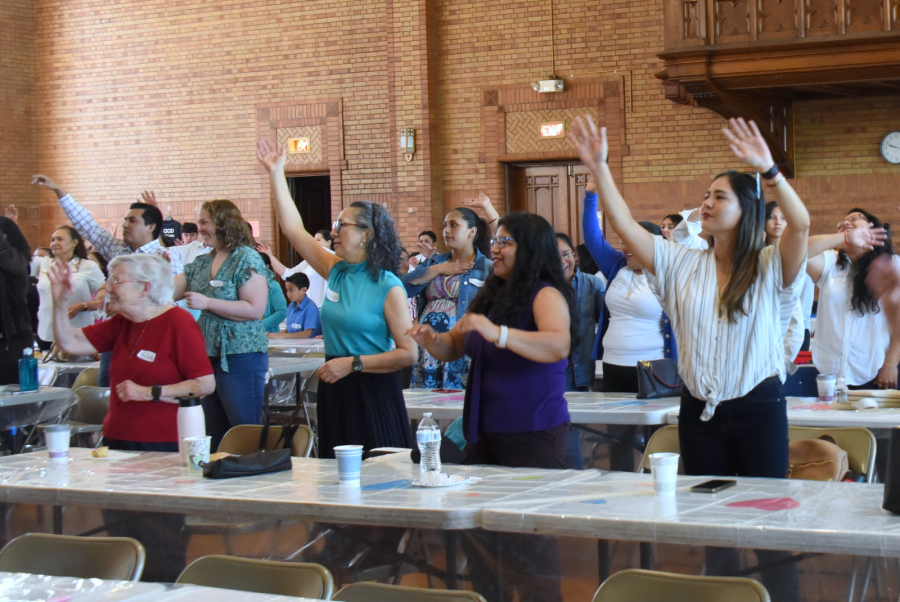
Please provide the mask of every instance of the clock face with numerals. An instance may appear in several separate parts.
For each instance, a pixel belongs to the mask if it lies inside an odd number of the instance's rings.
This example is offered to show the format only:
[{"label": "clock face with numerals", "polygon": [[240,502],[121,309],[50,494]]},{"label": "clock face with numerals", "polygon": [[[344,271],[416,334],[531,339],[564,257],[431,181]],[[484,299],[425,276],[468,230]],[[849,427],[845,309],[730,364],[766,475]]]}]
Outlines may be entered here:
[{"label": "clock face with numerals", "polygon": [[880,146],[881,153],[885,160],[892,164],[900,164],[900,131],[893,131],[884,136]]}]

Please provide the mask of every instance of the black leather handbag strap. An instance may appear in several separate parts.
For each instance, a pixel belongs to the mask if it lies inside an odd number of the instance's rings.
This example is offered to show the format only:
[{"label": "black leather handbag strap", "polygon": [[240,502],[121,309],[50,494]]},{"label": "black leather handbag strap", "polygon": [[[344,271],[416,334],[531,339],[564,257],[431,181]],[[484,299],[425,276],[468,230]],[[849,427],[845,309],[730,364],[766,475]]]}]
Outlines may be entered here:
[{"label": "black leather handbag strap", "polygon": [[[300,416],[300,410],[303,405],[302,401],[314,379],[312,377],[307,378],[297,397],[298,402],[288,422],[282,425],[281,434],[279,438],[274,445],[273,449],[291,448],[292,441],[295,434],[302,422]],[[260,445],[262,451],[267,440],[261,438]],[[268,431],[268,420],[264,429],[266,438]]]}]

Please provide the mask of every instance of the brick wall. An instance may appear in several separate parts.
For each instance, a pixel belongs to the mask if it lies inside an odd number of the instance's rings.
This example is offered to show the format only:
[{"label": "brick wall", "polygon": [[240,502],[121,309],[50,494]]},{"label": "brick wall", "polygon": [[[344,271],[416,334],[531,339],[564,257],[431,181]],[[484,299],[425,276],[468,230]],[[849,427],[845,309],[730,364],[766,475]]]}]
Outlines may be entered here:
[{"label": "brick wall", "polygon": [[9,204],[14,204],[20,209],[19,224],[34,246],[47,243],[40,236],[39,227],[38,196],[30,184],[30,176],[36,172],[38,151],[33,118],[35,81],[34,28],[32,0],[4,0],[0,5],[0,92],[0,187],[0,204],[4,209]]},{"label": "brick wall", "polygon": [[[190,219],[202,200],[225,197],[235,200],[250,219],[261,220],[263,240],[274,238],[272,213],[264,178],[254,162],[253,143],[261,125],[258,108],[341,99],[340,155],[331,163],[334,207],[365,197],[387,203],[407,246],[421,229],[438,227],[445,211],[489,184],[497,206],[505,206],[497,162],[487,164],[482,154],[482,91],[546,78],[552,70],[548,3],[531,0],[222,0],[213,4],[196,0],[124,0],[115,4],[96,0],[35,0],[36,134],[25,141],[40,140],[39,168],[62,182],[106,224],[116,224],[141,189],[154,188],[177,219]],[[554,5],[556,73],[572,84],[601,81],[618,82],[625,102],[623,192],[639,218],[659,220],[666,212],[697,205],[713,174],[736,165],[720,135],[723,120],[710,111],[670,104],[654,74],[662,68],[662,8],[658,0],[558,0]],[[877,144],[888,129],[900,129],[897,97],[886,98],[798,103],[795,108],[797,188],[813,208],[814,231],[830,230],[850,199],[887,216],[896,208],[891,192],[900,186],[900,170],[879,158]],[[409,164],[398,154],[398,128],[416,127],[417,154]],[[62,219],[51,194],[41,194],[43,237]],[[26,84],[13,99],[28,98],[28,62],[14,74]],[[6,182],[20,176],[3,174],[0,195],[12,194]],[[23,0],[2,9],[28,11]],[[24,198],[34,193],[20,183],[18,194]],[[15,48],[28,48],[27,38]]]}]

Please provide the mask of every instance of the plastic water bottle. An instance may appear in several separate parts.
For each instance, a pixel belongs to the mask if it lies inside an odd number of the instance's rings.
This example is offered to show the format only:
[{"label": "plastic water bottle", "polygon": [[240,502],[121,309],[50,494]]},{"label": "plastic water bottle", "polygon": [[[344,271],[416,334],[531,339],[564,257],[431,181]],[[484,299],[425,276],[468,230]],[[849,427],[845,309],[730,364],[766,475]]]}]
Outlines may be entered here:
[{"label": "plastic water bottle", "polygon": [[[841,377],[837,379],[835,390],[835,396],[832,405],[836,407],[845,405],[850,403],[849,398],[848,389],[844,378]],[[839,409],[847,409],[842,407]]]},{"label": "plastic water bottle", "polygon": [[19,375],[19,391],[33,391],[38,390],[39,386],[38,373],[38,365],[37,360],[33,354],[33,349],[26,347],[23,351],[23,357],[18,361]]},{"label": "plastic water bottle", "polygon": [[420,462],[420,483],[436,482],[441,471],[440,449],[441,441],[441,433],[437,424],[431,417],[432,413],[424,413],[423,418],[420,422],[417,432],[417,442],[421,457]]},{"label": "plastic water bottle", "polygon": [[200,398],[192,395],[190,396],[177,398],[179,405],[176,419],[180,459],[182,467],[188,465],[185,447],[183,443],[184,438],[189,437],[201,437],[206,436],[205,423],[205,417]]}]

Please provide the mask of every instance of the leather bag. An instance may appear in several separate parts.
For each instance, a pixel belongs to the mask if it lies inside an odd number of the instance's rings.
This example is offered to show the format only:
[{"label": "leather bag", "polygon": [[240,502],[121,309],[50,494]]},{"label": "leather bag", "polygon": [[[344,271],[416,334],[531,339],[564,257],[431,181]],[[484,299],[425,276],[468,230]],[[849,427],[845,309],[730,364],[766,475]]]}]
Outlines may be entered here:
[{"label": "leather bag", "polygon": [[684,383],[678,373],[676,360],[670,359],[647,361],[643,360],[637,363],[638,389],[637,399],[653,399],[665,397],[680,397],[684,389]]},{"label": "leather bag", "polygon": [[222,479],[266,474],[290,470],[292,469],[291,451],[289,448],[270,451],[260,451],[250,454],[229,456],[212,462],[206,463],[203,467],[203,476],[212,479]]},{"label": "leather bag", "polygon": [[847,452],[838,446],[833,438],[825,434],[817,439],[806,439],[789,442],[789,464],[786,478],[794,479],[824,481],[841,481],[849,471]]}]

